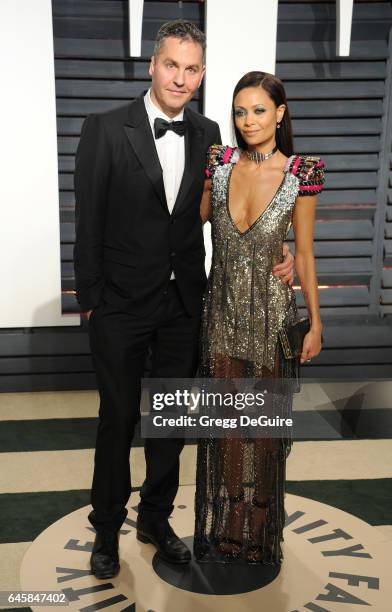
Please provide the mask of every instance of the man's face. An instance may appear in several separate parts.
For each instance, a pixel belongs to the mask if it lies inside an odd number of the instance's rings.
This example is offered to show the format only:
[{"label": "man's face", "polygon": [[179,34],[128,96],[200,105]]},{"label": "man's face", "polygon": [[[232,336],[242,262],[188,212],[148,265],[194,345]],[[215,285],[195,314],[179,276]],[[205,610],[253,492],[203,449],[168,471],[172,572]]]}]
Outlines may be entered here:
[{"label": "man's face", "polygon": [[152,78],[152,99],[167,116],[173,117],[180,113],[183,108],[191,99],[202,82],[205,70],[202,59],[202,46],[190,39],[180,39],[172,37],[165,39],[158,55],[151,58],[149,73]]}]

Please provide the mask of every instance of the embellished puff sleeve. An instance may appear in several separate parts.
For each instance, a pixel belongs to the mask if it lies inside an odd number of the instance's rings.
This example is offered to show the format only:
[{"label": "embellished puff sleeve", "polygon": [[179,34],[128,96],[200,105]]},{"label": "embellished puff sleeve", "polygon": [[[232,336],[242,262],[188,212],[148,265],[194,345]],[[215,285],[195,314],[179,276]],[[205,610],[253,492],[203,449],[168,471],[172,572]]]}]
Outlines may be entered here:
[{"label": "embellished puff sleeve", "polygon": [[217,168],[231,162],[235,161],[237,156],[238,156],[237,149],[235,148],[223,145],[219,145],[213,144],[208,149],[207,156],[207,160],[205,170],[205,176],[208,178],[212,178]]},{"label": "embellished puff sleeve", "polygon": [[323,160],[319,157],[294,155],[289,160],[289,171],[299,179],[299,187],[298,196],[315,195],[321,193],[324,187],[325,179],[325,166]]}]

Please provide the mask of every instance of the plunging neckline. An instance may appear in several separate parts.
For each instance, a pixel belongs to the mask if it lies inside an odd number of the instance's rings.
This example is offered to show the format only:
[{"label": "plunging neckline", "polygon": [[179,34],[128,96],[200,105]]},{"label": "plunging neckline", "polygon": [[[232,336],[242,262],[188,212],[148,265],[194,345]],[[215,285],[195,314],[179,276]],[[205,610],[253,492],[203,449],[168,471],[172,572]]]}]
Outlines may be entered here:
[{"label": "plunging neckline", "polygon": [[232,163],[229,173],[227,181],[226,196],[226,210],[231,223],[233,227],[240,236],[243,236],[249,233],[262,218],[267,211],[271,206],[280,192],[281,189],[285,181],[287,173],[286,170],[286,165],[283,171],[284,175],[281,182],[272,198],[266,206],[255,220],[245,231],[241,231],[236,224],[233,219],[230,212],[230,186],[232,173],[236,163]]}]

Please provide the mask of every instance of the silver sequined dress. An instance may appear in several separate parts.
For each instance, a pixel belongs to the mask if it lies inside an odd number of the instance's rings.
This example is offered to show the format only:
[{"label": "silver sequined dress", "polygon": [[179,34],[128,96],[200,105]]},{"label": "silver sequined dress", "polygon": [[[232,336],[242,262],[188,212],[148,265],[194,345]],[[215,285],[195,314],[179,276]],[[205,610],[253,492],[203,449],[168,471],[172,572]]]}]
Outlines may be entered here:
[{"label": "silver sequined dress", "polygon": [[[206,173],[211,178],[212,226],[213,257],[203,307],[200,348],[200,374],[205,377],[230,379],[247,378],[281,380],[296,377],[296,361],[284,359],[278,339],[278,331],[282,324],[297,319],[297,311],[294,290],[272,274],[273,265],[282,261],[282,247],[290,226],[297,196],[318,194],[324,184],[324,165],[320,158],[293,155],[287,162],[281,184],[269,204],[248,230],[240,232],[230,216],[228,196],[231,173],[239,156],[239,149],[215,145],[209,149]],[[220,440],[213,438],[201,439],[198,445],[196,498],[195,502],[196,518],[194,551],[197,559],[230,562],[234,561],[279,564],[283,558],[281,546],[283,540],[285,464],[292,442],[289,436],[285,438],[267,439]],[[280,405],[274,409],[282,416],[291,413],[292,393],[279,394]]]}]

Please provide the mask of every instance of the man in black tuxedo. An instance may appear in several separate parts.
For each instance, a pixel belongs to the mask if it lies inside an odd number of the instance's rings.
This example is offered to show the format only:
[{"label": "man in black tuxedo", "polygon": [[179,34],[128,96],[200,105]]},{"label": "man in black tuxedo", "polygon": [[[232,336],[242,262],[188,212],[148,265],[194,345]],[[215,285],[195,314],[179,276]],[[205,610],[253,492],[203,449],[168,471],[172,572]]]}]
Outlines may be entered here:
[{"label": "man in black tuxedo", "polygon": [[[200,85],[204,74],[205,36],[191,22],[178,20],[164,25],[159,31],[150,67],[152,89],[131,104],[105,113],[89,115],[84,123],[76,158],[75,181],[76,205],[76,239],[74,255],[77,297],[82,310],[87,312],[92,356],[100,395],[100,406],[91,501],[93,509],[88,518],[97,531],[90,563],[92,571],[97,578],[110,578],[119,571],[118,532],[127,514],[126,506],[131,492],[129,454],[135,427],[139,418],[140,384],[147,350],[153,345],[151,377],[193,377],[197,366],[199,320],[206,279],[204,264],[205,251],[199,209],[203,190],[206,153],[209,145],[221,142],[218,124],[185,107]],[[189,550],[173,531],[168,521],[179,484],[179,456],[184,444],[182,439],[147,439],[145,444],[146,478],[141,490],[136,534],[140,541],[153,543],[163,558],[174,563],[187,563],[191,557]],[[281,266],[279,276],[292,278],[293,259],[290,253]]]}]

